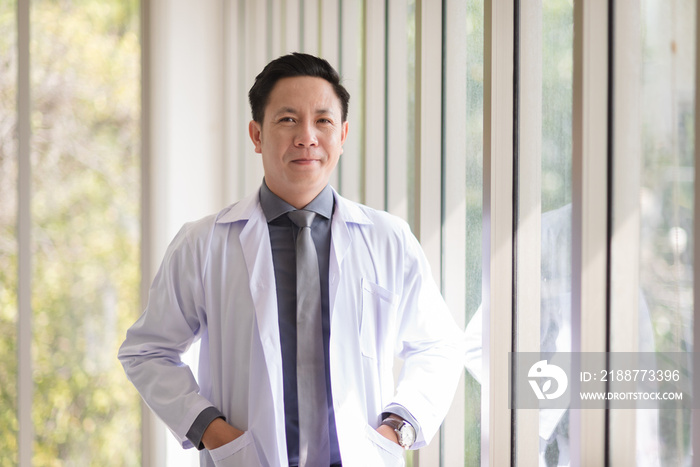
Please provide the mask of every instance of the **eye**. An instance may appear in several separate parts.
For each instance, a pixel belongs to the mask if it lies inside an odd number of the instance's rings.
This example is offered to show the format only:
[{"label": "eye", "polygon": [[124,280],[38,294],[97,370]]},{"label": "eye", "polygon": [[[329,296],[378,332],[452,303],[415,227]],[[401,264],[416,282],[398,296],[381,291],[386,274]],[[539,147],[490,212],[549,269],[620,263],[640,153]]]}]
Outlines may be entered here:
[{"label": "eye", "polygon": [[333,122],[333,121],[327,118],[320,118],[319,120],[318,118],[318,123],[325,124],[332,124]]},{"label": "eye", "polygon": [[288,117],[283,117],[278,120],[278,123],[293,123],[294,121],[295,120],[291,117],[287,116]]}]

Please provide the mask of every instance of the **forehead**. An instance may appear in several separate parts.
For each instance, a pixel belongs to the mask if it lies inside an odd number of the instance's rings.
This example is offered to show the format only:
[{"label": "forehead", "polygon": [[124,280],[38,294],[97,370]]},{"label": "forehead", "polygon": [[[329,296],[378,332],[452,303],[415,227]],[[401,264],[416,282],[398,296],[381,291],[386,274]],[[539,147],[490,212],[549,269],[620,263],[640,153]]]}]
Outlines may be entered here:
[{"label": "forehead", "polygon": [[303,76],[299,77],[290,77],[279,79],[270,93],[265,111],[266,115],[286,110],[300,111],[310,110],[316,112],[321,111],[332,112],[340,114],[341,110],[341,103],[332,86],[327,80],[318,77]]}]

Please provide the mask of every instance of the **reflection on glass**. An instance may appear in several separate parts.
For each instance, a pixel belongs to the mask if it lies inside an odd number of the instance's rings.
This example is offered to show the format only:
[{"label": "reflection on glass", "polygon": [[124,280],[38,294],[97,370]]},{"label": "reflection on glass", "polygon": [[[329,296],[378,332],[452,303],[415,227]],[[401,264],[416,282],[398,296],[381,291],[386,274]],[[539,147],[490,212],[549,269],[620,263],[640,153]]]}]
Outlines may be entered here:
[{"label": "reflection on glass", "polygon": [[[571,264],[572,136],[573,32],[573,1],[543,0],[542,5],[542,154],[541,193],[542,209],[541,232],[541,305],[540,342],[542,352],[571,352]],[[569,465],[569,443],[568,410],[541,410],[539,423],[540,449],[539,465],[543,466]]]},{"label": "reflection on glass", "polygon": [[[640,284],[642,291],[640,310],[640,351],[675,352],[692,351],[693,301],[693,283],[692,246],[693,239],[694,139],[695,13],[696,3],[690,0],[676,0],[661,2],[642,0],[641,5],[642,71],[640,79],[642,130],[640,266]],[[692,461],[690,449],[690,412],[672,409],[651,412],[659,419],[646,420],[646,428],[638,431],[638,465],[690,465]],[[646,315],[646,323],[641,322]]]},{"label": "reflection on glass", "polygon": [[17,142],[16,138],[17,112],[16,106],[17,96],[17,56],[16,1],[0,2],[0,453],[0,467],[18,465],[17,374],[17,256],[18,248],[16,232],[17,224]]},{"label": "reflection on glass", "polygon": [[138,1],[84,1],[72,3],[38,0],[32,2],[31,78],[32,114],[32,283],[33,335],[32,362],[35,389],[31,410],[35,426],[33,465],[84,465],[119,466],[140,464],[140,406],[137,394],[130,389],[114,356],[127,325],[134,320],[139,308],[139,195],[140,191],[139,152],[139,70]]}]

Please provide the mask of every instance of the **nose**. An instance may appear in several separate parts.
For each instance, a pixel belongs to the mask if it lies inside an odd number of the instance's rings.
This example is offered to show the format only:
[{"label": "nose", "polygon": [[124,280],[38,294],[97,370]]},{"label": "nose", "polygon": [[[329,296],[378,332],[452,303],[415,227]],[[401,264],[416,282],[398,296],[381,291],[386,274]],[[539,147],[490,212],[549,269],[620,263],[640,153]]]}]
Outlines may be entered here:
[{"label": "nose", "polygon": [[318,145],[318,139],[316,133],[316,129],[312,123],[306,123],[298,126],[298,130],[294,141],[295,146],[299,148],[314,147]]}]

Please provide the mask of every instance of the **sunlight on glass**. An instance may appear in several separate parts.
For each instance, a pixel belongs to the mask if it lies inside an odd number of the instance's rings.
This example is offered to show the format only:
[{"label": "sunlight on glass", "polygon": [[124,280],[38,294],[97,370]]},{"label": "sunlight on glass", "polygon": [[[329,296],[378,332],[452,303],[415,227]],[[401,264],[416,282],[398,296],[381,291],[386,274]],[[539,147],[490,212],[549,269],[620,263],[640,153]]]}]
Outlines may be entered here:
[{"label": "sunlight on glass", "polygon": [[32,171],[32,285],[33,333],[32,362],[35,388],[32,409],[35,437],[32,462],[36,465],[140,465],[140,407],[138,397],[127,382],[115,356],[127,325],[134,320],[139,308],[140,188],[140,47],[138,35],[138,1],[95,1],[63,2],[37,0],[32,3],[31,21]]},{"label": "sunlight on glass", "polygon": [[[542,352],[571,352],[571,283],[572,277],[571,254],[572,151],[573,53],[573,2],[557,0],[544,0],[542,4],[542,162],[541,184],[542,208],[541,233],[541,309],[540,342]],[[540,414],[540,456],[539,465],[569,465],[569,410],[542,410]]]},{"label": "sunlight on glass", "polygon": [[12,466],[18,464],[17,373],[17,258],[18,248],[16,231],[17,227],[17,184],[18,176],[16,131],[17,127],[17,54],[16,1],[0,2],[0,450],[3,454],[0,458],[0,467]]},{"label": "sunlight on glass", "polygon": [[[467,39],[466,48],[466,83],[467,93],[465,129],[467,133],[467,159],[465,179],[466,187],[466,249],[467,257],[465,263],[467,268],[465,289],[466,301],[466,322],[470,323],[482,301],[482,263],[481,259],[483,194],[483,113],[484,91],[484,2],[471,0],[467,4],[467,15],[465,22]],[[465,406],[465,465],[479,465],[481,450],[481,387],[478,381],[468,373],[465,382],[466,401]],[[471,327],[481,327],[481,320],[467,325]],[[477,333],[468,334],[481,336],[481,329]],[[481,348],[481,341],[474,344]]]},{"label": "sunlight on glass", "polygon": [[[695,51],[695,2],[688,0],[673,0],[669,2],[641,1],[642,70],[640,78],[642,133],[640,264],[640,282],[642,293],[640,308],[640,351],[689,352],[693,349],[692,333],[693,323],[693,249],[694,141]],[[689,465],[693,462],[690,446],[690,412],[679,409],[653,411],[657,419],[647,421],[645,435],[638,435],[638,451],[646,454],[638,459],[638,465],[647,465],[651,458],[658,459],[659,465]],[[688,361],[688,372],[693,363]]]}]

